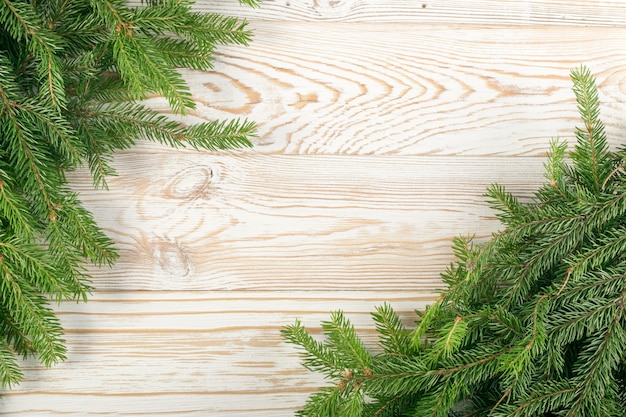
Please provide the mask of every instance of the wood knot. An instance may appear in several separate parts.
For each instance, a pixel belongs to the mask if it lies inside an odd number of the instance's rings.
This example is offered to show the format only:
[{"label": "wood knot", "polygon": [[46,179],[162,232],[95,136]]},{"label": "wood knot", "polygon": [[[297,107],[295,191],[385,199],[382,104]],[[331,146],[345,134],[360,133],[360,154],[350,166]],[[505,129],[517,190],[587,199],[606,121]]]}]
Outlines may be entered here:
[{"label": "wood knot", "polygon": [[189,280],[193,276],[194,270],[194,265],[190,256],[186,249],[180,243],[162,239],[158,239],[151,242],[152,255],[161,269],[167,276],[167,278],[183,281]]},{"label": "wood knot", "polygon": [[352,9],[356,8],[357,4],[357,0],[314,0],[313,5],[315,12],[325,18],[338,18],[345,17]]},{"label": "wood knot", "polygon": [[214,188],[214,184],[219,178],[219,171],[211,166],[202,165],[186,168],[176,174],[167,187],[166,192],[168,198],[188,200],[197,199],[206,199],[210,198],[211,192]]}]

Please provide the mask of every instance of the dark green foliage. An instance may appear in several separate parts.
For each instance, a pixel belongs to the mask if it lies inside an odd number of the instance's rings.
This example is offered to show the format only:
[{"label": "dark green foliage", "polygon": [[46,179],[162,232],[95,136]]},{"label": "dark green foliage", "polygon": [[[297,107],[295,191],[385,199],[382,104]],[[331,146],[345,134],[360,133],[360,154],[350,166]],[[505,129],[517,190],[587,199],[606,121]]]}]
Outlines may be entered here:
[{"label": "dark green foliage", "polygon": [[[88,164],[96,187],[106,187],[105,177],[115,173],[110,164],[114,151],[132,146],[139,139],[150,140],[173,146],[212,150],[249,146],[254,125],[246,121],[218,121],[189,126],[170,120],[138,102],[150,95],[163,95],[174,111],[183,114],[194,105],[190,92],[176,67],[206,70],[211,68],[215,47],[221,44],[247,44],[251,35],[243,21],[219,15],[192,12],[190,0],[150,0],[142,7],[128,7],[123,0],[0,0],[0,326],[3,336],[0,340],[0,380],[4,388],[21,379],[17,357],[35,355],[47,366],[64,359],[65,350],[60,323],[48,304],[50,300],[84,300],[90,291],[89,277],[85,268],[86,264],[110,265],[117,259],[113,243],[96,224],[67,183],[65,172]],[[253,0],[242,1],[250,5],[256,4]]]},{"label": "dark green foliage", "polygon": [[505,226],[488,241],[480,244],[459,236],[452,245],[457,259],[441,276],[446,286],[436,303],[419,313],[415,328],[406,330],[389,305],[379,307],[373,316],[379,334],[380,349],[365,351],[349,322],[340,315],[333,316],[332,325],[324,324],[327,341],[314,341],[299,322],[282,330],[286,339],[303,350],[305,367],[325,374],[333,383],[312,396],[298,415],[307,417],[356,416],[475,417],[602,417],[626,415],[626,184],[625,150],[610,151],[599,115],[599,100],[594,80],[587,68],[578,68],[571,75],[583,125],[576,130],[577,145],[570,154],[571,166],[566,158],[566,144],[554,141],[545,167],[547,180],[530,202],[521,202],[497,184],[490,187],[485,195]]}]

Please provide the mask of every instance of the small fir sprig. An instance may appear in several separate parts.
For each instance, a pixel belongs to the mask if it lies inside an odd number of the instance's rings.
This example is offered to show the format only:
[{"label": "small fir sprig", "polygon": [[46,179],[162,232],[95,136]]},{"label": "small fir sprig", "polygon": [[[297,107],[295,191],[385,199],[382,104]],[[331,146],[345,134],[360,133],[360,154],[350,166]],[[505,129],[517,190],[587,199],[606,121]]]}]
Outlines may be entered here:
[{"label": "small fir sprig", "polygon": [[[17,357],[37,356],[45,366],[65,359],[65,349],[60,322],[49,306],[49,301],[85,300],[91,289],[86,264],[112,265],[117,256],[113,242],[98,226],[68,184],[65,173],[82,165],[88,165],[96,187],[106,188],[106,177],[115,173],[110,163],[116,150],[128,148],[138,140],[151,140],[171,146],[213,150],[251,146],[254,124],[244,120],[214,121],[188,126],[172,120],[141,104],[140,100],[157,94],[165,97],[175,113],[184,114],[195,106],[192,96],[177,67],[208,71],[212,68],[215,48],[223,44],[247,45],[252,36],[245,21],[217,14],[194,12],[188,0],[149,0],[141,7],[130,7],[122,0],[2,0],[0,4],[0,330],[0,382],[4,388],[16,383],[22,378]],[[240,0],[249,5],[256,5],[255,0]]]},{"label": "small fir sprig", "polygon": [[581,66],[570,74],[583,125],[575,130],[577,142],[568,162],[565,142],[552,141],[550,155],[545,165],[547,181],[529,202],[522,202],[497,184],[490,187],[485,195],[505,227],[487,242],[479,244],[466,237],[455,238],[452,246],[457,260],[441,275],[446,287],[436,302],[418,314],[415,328],[407,330],[389,305],[379,307],[373,315],[380,341],[379,349],[366,350],[348,320],[338,311],[322,326],[327,339],[318,341],[298,322],[282,330],[286,340],[300,347],[305,368],[322,373],[333,383],[312,395],[297,415],[311,417],[345,416],[494,417],[601,417],[626,415],[626,201],[625,149],[609,150],[603,124],[600,120],[597,88],[589,70]]}]

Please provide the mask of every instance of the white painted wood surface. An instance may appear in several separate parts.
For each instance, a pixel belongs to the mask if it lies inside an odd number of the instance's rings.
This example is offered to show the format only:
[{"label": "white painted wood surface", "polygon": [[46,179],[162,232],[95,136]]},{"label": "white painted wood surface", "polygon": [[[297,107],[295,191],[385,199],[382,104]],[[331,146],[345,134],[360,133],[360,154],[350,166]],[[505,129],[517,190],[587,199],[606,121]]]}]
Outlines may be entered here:
[{"label": "white painted wood surface", "polygon": [[[27,361],[25,381],[0,400],[0,416],[155,416],[290,417],[322,380],[300,369],[295,350],[280,339],[279,329],[299,318],[313,328],[333,310],[342,308],[372,345],[374,336],[368,314],[377,305],[389,300],[410,325],[414,310],[432,301],[440,273],[451,260],[449,242],[456,233],[486,237],[499,226],[481,196],[486,186],[495,181],[526,198],[542,180],[542,166],[549,139],[557,135],[571,141],[577,115],[567,73],[583,62],[597,75],[603,102],[603,115],[614,147],[621,145],[625,134],[626,66],[626,5],[621,1],[487,0],[448,1],[440,0],[266,0],[260,9],[248,10],[232,0],[198,1],[197,10],[222,12],[248,18],[256,35],[250,48],[223,47],[213,73],[185,72],[199,107],[188,120],[246,117],[259,122],[259,137],[254,150],[215,154],[169,149],[145,143],[117,155],[115,163],[120,176],[110,179],[110,191],[93,191],[84,170],[73,174],[73,184],[100,223],[117,242],[122,258],[112,270],[93,270],[95,291],[88,304],[62,304],[57,308],[67,332],[69,360],[49,370]],[[149,103],[164,110],[162,99],[153,98]]]}]

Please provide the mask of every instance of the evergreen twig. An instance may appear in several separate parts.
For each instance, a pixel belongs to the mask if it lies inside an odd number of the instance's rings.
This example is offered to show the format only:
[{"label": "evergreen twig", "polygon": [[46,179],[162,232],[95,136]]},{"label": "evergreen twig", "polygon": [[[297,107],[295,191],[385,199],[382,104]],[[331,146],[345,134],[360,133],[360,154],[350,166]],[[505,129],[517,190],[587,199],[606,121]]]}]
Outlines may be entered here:
[{"label": "evergreen twig", "polygon": [[[112,265],[117,256],[112,240],[102,231],[67,183],[65,172],[87,164],[96,186],[106,188],[106,178],[115,173],[110,163],[116,150],[132,146],[136,140],[151,140],[171,146],[210,150],[250,147],[255,125],[245,120],[212,121],[189,126],[161,115],[137,101],[154,94],[166,97],[175,113],[183,114],[196,105],[177,67],[205,70],[212,68],[215,48],[221,44],[247,45],[252,37],[246,22],[217,14],[194,12],[189,0],[148,0],[140,7],[127,6],[124,0],[0,0],[0,331],[0,385],[4,388],[18,383],[22,376],[17,358],[35,355],[47,367],[63,359],[66,353],[61,325],[48,301],[85,300],[91,289],[86,264]],[[256,0],[239,0],[251,6],[256,6]]]},{"label": "evergreen twig", "polygon": [[[362,345],[347,319],[332,328],[325,327],[328,340],[316,342],[317,361],[327,366],[310,368],[323,373],[335,383],[312,395],[298,415],[305,417],[429,416],[518,417],[616,417],[626,415],[626,184],[624,150],[609,151],[603,124],[600,120],[598,91],[590,71],[581,66],[570,74],[583,126],[575,130],[577,144],[570,154],[571,166],[566,159],[566,143],[551,142],[551,154],[545,166],[547,182],[536,192],[532,201],[523,203],[497,184],[488,189],[486,196],[505,228],[480,245],[465,237],[455,238],[453,244],[456,261],[441,275],[446,287],[436,302],[418,315],[417,326],[409,332],[402,324],[389,305],[380,306],[373,315],[382,349],[369,352],[366,372],[361,361],[333,362],[329,358],[353,356],[354,347]],[[300,326],[283,328],[284,337],[308,354],[307,330]],[[358,397],[345,387],[358,384]],[[341,337],[347,339],[340,344],[334,340]],[[363,401],[358,408],[354,401]]]}]

